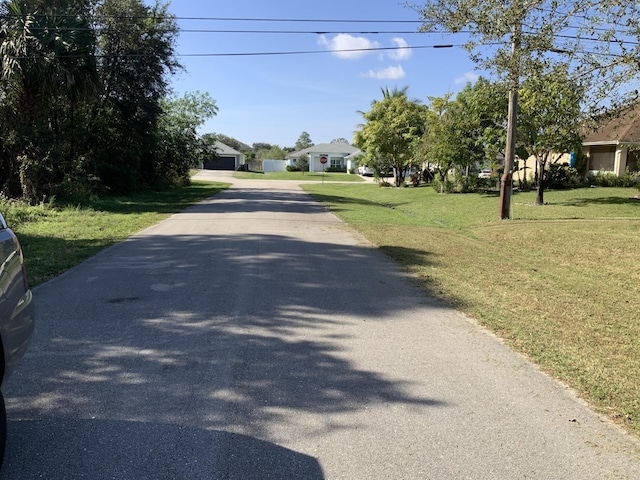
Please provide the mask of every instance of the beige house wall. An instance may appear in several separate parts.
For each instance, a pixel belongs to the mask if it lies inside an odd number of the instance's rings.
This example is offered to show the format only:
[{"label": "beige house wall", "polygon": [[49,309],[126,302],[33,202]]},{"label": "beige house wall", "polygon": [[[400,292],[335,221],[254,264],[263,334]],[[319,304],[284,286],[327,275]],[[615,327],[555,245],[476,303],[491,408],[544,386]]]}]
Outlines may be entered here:
[{"label": "beige house wall", "polygon": [[628,145],[624,144],[618,144],[616,145],[592,145],[585,148],[586,153],[588,157],[588,171],[590,175],[594,175],[600,172],[614,173],[617,177],[624,175],[628,166],[633,169],[637,169],[637,161],[634,156],[631,156],[631,162],[629,162],[630,158]]},{"label": "beige house wall", "polygon": [[[537,168],[537,164],[535,156],[530,156],[526,161],[526,178],[529,182],[534,178],[535,172]],[[525,173],[524,169],[525,163],[522,159],[518,159],[518,169],[513,171],[513,181],[519,181],[525,179]],[[556,161],[551,163],[557,163],[561,164],[566,163],[570,163],[571,155],[567,153],[559,157]]]}]

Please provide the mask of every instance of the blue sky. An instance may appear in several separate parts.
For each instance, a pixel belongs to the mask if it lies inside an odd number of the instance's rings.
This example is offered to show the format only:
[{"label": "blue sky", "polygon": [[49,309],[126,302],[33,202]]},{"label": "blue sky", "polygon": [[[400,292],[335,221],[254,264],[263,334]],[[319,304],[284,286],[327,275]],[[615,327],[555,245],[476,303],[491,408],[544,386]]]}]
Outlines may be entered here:
[{"label": "blue sky", "polygon": [[[219,107],[218,115],[204,125],[200,133],[219,133],[231,136],[245,143],[264,142],[291,148],[303,131],[308,132],[313,142],[319,144],[341,137],[351,140],[362,118],[358,111],[367,111],[372,101],[381,98],[381,89],[408,86],[409,95],[426,103],[428,96],[439,96],[462,89],[467,81],[474,80],[478,72],[463,48],[413,48],[409,47],[463,43],[461,38],[443,38],[437,35],[415,33],[419,23],[392,23],[393,20],[419,20],[417,13],[394,0],[324,0],[320,2],[245,0],[218,2],[173,0],[168,10],[177,17],[181,30],[177,51],[186,70],[173,78],[171,84],[176,94],[197,91],[209,93]],[[237,56],[208,56],[212,54],[236,53],[317,51],[322,53],[291,55]],[[211,30],[274,30],[304,32],[282,34],[250,33],[212,33]],[[343,49],[408,47],[403,49],[368,52],[338,52]],[[318,20],[385,20],[385,23],[324,23]],[[287,19],[314,20],[310,22],[261,22],[248,19]],[[240,21],[222,20],[193,20],[188,18],[209,18],[244,19]],[[210,32],[191,32],[187,30],[206,30]],[[323,34],[305,32],[328,32]]]}]

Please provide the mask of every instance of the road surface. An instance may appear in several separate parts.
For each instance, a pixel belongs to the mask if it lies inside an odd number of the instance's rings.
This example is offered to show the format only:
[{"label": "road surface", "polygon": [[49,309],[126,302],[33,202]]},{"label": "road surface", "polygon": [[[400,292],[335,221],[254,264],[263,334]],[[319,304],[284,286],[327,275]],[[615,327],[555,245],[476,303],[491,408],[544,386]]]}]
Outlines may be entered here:
[{"label": "road surface", "polygon": [[1,479],[208,479],[573,479],[640,478],[640,447],[638,441],[596,415],[570,391],[546,376],[468,318],[426,296],[387,258],[290,182],[237,181],[230,189],[108,249],[61,276],[35,289],[38,322],[31,348],[6,389],[9,441]]}]

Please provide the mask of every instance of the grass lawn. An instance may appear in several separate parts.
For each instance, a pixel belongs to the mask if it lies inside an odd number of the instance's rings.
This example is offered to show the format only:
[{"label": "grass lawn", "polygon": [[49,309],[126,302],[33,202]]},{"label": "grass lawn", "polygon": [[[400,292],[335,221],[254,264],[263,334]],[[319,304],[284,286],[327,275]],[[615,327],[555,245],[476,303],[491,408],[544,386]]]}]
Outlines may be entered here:
[{"label": "grass lawn", "polygon": [[352,225],[407,269],[429,295],[443,299],[497,333],[515,349],[528,355],[546,371],[574,388],[599,411],[640,436],[640,267],[640,201],[630,199],[637,191],[630,189],[600,188],[544,192],[547,205],[535,207],[533,192],[517,193],[513,197],[511,221],[498,221],[498,196],[473,194],[438,195],[431,187],[392,189],[368,185],[313,184],[303,187],[341,218]]},{"label": "grass lawn", "polygon": [[152,192],[124,197],[113,197],[97,198],[80,206],[44,205],[28,207],[3,203],[0,207],[6,220],[19,237],[25,257],[29,285],[33,287],[60,274],[101,250],[122,240],[143,229],[155,224],[190,205],[212,196],[229,185],[194,181],[190,187],[178,188],[161,192]]},{"label": "grass lawn", "polygon": [[327,182],[365,182],[359,175],[336,172],[327,172],[323,173],[319,172],[270,172],[266,173],[260,172],[244,172],[240,171],[234,173],[234,177],[240,179],[282,180],[308,181]]}]

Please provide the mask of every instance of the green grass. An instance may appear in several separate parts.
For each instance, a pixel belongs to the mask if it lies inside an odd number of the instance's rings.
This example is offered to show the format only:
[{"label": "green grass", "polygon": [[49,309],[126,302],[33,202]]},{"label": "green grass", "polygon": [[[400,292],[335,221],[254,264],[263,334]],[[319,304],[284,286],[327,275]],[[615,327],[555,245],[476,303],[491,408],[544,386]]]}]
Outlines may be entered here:
[{"label": "green grass", "polygon": [[359,175],[336,172],[325,172],[324,174],[320,172],[270,172],[266,173],[260,172],[235,172],[233,177],[240,179],[282,180],[304,181],[329,182],[365,182]]},{"label": "green grass", "polygon": [[194,181],[191,186],[158,192],[152,192],[124,197],[104,197],[85,202],[81,205],[67,205],[45,204],[31,207],[3,201],[0,207],[6,220],[19,237],[25,257],[29,285],[35,286],[58,275],[105,248],[123,240],[135,233],[160,221],[190,205],[212,196],[229,185]]},{"label": "green grass", "polygon": [[631,189],[582,189],[546,192],[547,205],[535,207],[533,192],[514,194],[511,221],[498,221],[498,197],[490,195],[467,194],[438,195],[430,187],[387,189],[371,185],[307,185],[303,188],[325,203],[331,211],[352,225],[407,269],[429,295],[443,299],[497,333],[515,349],[529,356],[543,369],[574,388],[599,411],[640,436],[640,243],[640,201],[629,199],[638,192]]}]

